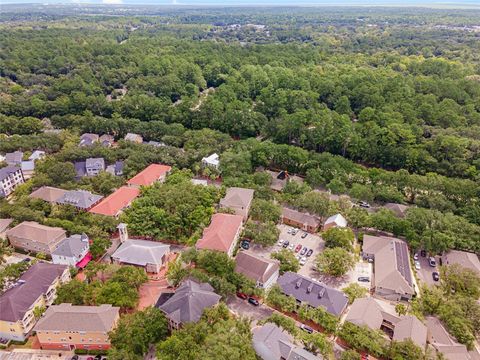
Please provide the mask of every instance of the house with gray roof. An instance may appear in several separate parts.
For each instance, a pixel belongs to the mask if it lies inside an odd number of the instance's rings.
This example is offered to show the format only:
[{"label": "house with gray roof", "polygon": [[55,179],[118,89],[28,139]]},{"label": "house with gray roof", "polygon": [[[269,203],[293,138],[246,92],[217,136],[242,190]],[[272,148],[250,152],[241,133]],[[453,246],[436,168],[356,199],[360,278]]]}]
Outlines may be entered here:
[{"label": "house with gray roof", "polygon": [[172,329],[179,329],[185,324],[199,321],[205,309],[217,305],[221,298],[221,296],[215,293],[213,287],[207,283],[199,283],[190,279],[184,281],[176,291],[174,295],[170,297],[163,302],[159,301],[156,306],[163,312],[169,321],[169,327]]},{"label": "house with gray roof", "polygon": [[127,133],[124,139],[126,140],[124,141],[136,142],[134,143],[139,143],[139,144],[143,142],[143,138],[141,135],[133,133]]},{"label": "house with gray roof", "polygon": [[253,199],[254,193],[253,189],[242,188],[236,187],[227,188],[226,195],[220,200],[219,204],[221,208],[228,208],[234,210],[235,214],[243,216],[244,220],[248,219],[248,215]]},{"label": "house with gray roof", "polygon": [[439,319],[435,317],[430,316],[426,318],[426,323],[428,332],[428,341],[438,353],[442,354],[444,359],[449,360],[476,360],[473,354],[469,352],[466,346],[457,342],[456,340],[452,338]]},{"label": "house with gray roof", "polygon": [[469,269],[475,272],[480,277],[480,261],[478,255],[474,253],[463,251],[455,250],[451,250],[443,255],[441,259],[442,261],[442,265],[450,265],[457,264],[464,268]]},{"label": "house with gray roof", "polygon": [[402,204],[394,203],[386,203],[383,207],[393,212],[397,217],[401,218],[405,217],[406,211],[410,208],[407,206]]},{"label": "house with gray roof", "polygon": [[9,165],[0,169],[0,198],[9,196],[15,189],[18,186],[24,183],[24,179],[22,171],[20,167],[15,165]]},{"label": "house with gray roof", "polygon": [[31,160],[26,160],[28,161],[22,161],[20,165],[23,175],[26,180],[31,178],[33,176],[35,168],[35,161]]},{"label": "house with gray roof", "polygon": [[85,133],[81,135],[80,138],[79,146],[84,147],[93,145],[99,141],[99,137],[97,134],[89,133]]},{"label": "house with gray roof", "polygon": [[166,265],[170,251],[170,247],[169,245],[154,241],[140,240],[129,239],[124,241],[111,257],[113,262],[119,264],[125,264],[143,267],[147,273],[156,273],[160,272],[161,268]]},{"label": "house with gray roof", "polygon": [[116,161],[115,164],[109,165],[107,166],[106,171],[115,176],[121,176],[123,175],[124,163],[123,161]]},{"label": "house with gray roof", "polygon": [[106,147],[110,147],[113,146],[114,142],[114,138],[112,135],[106,134],[104,134],[99,137],[99,142],[102,146]]},{"label": "house with gray roof", "polygon": [[329,287],[322,283],[315,281],[296,273],[291,272],[287,272],[278,278],[278,284],[285,295],[292,296],[296,299],[298,303],[305,303],[312,307],[323,307],[328,312],[336,316],[341,315],[345,309],[348,303],[348,299],[343,292]]},{"label": "house with gray roof", "polygon": [[75,163],[74,161],[74,166],[76,174],[76,179],[79,179],[85,176],[86,176],[86,161],[76,161]]},{"label": "house with gray roof", "polygon": [[103,196],[91,193],[90,191],[84,190],[70,190],[72,191],[67,191],[56,200],[56,203],[66,205],[71,205],[81,210],[88,210],[98,203],[103,199]]},{"label": "house with gray roof", "polygon": [[[73,267],[81,263],[84,258],[88,255],[89,251],[89,239],[87,235],[83,233],[82,235],[78,234],[72,235],[60,242],[56,249],[52,253],[52,262],[55,264],[67,265]],[[84,264],[88,263],[88,261]]]},{"label": "house with gray roof", "polygon": [[87,176],[95,176],[99,174],[100,172],[105,170],[105,160],[102,158],[87,158],[85,162],[85,164],[86,172]]},{"label": "house with gray roof", "polygon": [[5,154],[5,162],[9,165],[20,165],[23,159],[23,152],[19,151],[15,151],[15,152]]},{"label": "house with gray roof", "polygon": [[235,259],[236,266],[235,267],[235,271],[244,275],[254,281],[257,287],[268,289],[277,281],[279,274],[279,261],[261,257],[250,251],[239,251]]},{"label": "house with gray roof", "polygon": [[56,290],[59,285],[70,281],[70,274],[68,266],[40,262],[31,266],[14,284],[10,284],[9,288],[0,296],[0,338],[19,341],[23,341],[28,337],[36,322],[34,314],[34,309],[38,307],[43,307],[51,305],[56,297]]}]

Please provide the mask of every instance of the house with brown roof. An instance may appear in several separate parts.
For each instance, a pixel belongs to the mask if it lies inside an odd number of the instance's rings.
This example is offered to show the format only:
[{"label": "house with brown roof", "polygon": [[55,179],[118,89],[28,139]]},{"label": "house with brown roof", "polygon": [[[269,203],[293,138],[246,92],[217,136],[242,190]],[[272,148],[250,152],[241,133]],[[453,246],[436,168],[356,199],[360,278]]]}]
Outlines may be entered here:
[{"label": "house with brown roof", "polygon": [[34,309],[50,306],[56,298],[56,290],[59,285],[70,281],[70,272],[68,266],[62,265],[56,265],[43,262],[40,262],[33,265],[13,284],[0,296],[0,338],[19,341],[24,341],[29,335],[37,321],[34,315]]},{"label": "house with brown roof", "polygon": [[141,135],[133,133],[127,133],[124,139],[126,141],[134,142],[137,143],[141,143],[143,142],[143,138]]},{"label": "house with brown roof", "polygon": [[457,264],[465,268],[474,271],[480,277],[480,261],[477,254],[469,252],[454,250],[452,250],[447,253],[443,255],[441,259],[442,261],[442,265],[448,265]]},{"label": "house with brown roof", "polygon": [[363,257],[374,260],[374,285],[376,294],[389,300],[398,301],[402,300],[405,301],[410,300],[415,293],[413,282],[413,277],[410,266],[410,261],[408,248],[405,242],[397,238],[381,236],[364,235],[362,251]]},{"label": "house with brown roof", "polygon": [[13,221],[13,219],[0,219],[0,240],[2,240],[6,239],[6,232],[10,225]]},{"label": "house with brown roof", "polygon": [[111,345],[108,333],[116,327],[119,319],[119,307],[114,307],[109,304],[105,304],[98,306],[75,306],[71,304],[64,303],[59,305],[53,305],[48,308],[34,327],[41,349],[55,349],[69,351],[77,349],[100,350],[105,350],[109,349]]},{"label": "house with brown roof", "polygon": [[51,203],[56,203],[58,199],[62,197],[66,192],[67,194],[67,190],[62,189],[54,187],[46,186],[42,186],[34,191],[28,196],[31,198],[38,199]]},{"label": "house with brown roof", "polygon": [[36,222],[25,221],[6,232],[8,240],[13,247],[24,250],[25,251],[37,253],[43,253],[51,256],[52,252],[57,248],[61,241],[66,238],[66,231],[59,227],[53,227],[42,225]]},{"label": "house with brown roof", "polygon": [[140,193],[139,189],[134,187],[122,186],[113,193],[104,199],[88,211],[92,213],[101,215],[114,217],[118,217],[125,208],[129,207],[134,200],[138,197]]},{"label": "house with brown roof", "polygon": [[99,137],[99,142],[102,146],[109,147],[113,146],[114,142],[114,138],[112,135],[106,134],[104,134]]},{"label": "house with brown roof", "polygon": [[308,213],[302,212],[285,207],[283,207],[282,212],[281,219],[283,223],[303,230],[310,233],[314,233],[318,230],[321,225],[321,221],[319,217],[312,215]]},{"label": "house with brown roof", "polygon": [[227,253],[231,258],[242,229],[243,217],[239,215],[226,214],[222,213],[218,213],[213,215],[209,226],[204,229],[202,238],[197,241],[196,246],[198,250],[206,249],[219,251]]},{"label": "house with brown roof", "polygon": [[130,239],[124,241],[111,257],[113,262],[117,264],[125,264],[142,267],[149,273],[159,273],[162,268],[166,265],[170,251],[170,245],[154,241]]},{"label": "house with brown roof", "polygon": [[171,170],[171,166],[159,164],[151,164],[128,181],[127,184],[134,187],[147,186],[153,185],[156,182],[164,182],[167,176]]},{"label": "house with brown roof", "polygon": [[408,210],[409,207],[405,205],[396,203],[386,203],[383,207],[393,212],[396,216],[400,218],[404,218],[407,210]]},{"label": "house with brown roof", "polygon": [[221,199],[219,204],[221,208],[228,208],[234,210],[235,214],[242,216],[246,220],[248,216],[252,201],[253,201],[254,191],[253,189],[249,189],[236,187],[232,187],[227,189],[225,196]]},{"label": "house with brown roof", "polygon": [[459,343],[454,340],[447,331],[439,319],[435,317],[430,316],[426,318],[428,341],[438,353],[441,353],[446,360],[476,360],[469,352],[465,345]]},{"label": "house with brown roof", "polygon": [[91,146],[93,145],[99,141],[99,137],[97,134],[89,133],[85,133],[80,136],[80,140],[79,145],[81,147]]},{"label": "house with brown roof", "polygon": [[235,259],[236,264],[235,271],[244,275],[254,281],[255,281],[257,287],[267,289],[271,287],[277,280],[279,276],[279,262],[274,260],[261,257],[250,251],[239,251]]}]

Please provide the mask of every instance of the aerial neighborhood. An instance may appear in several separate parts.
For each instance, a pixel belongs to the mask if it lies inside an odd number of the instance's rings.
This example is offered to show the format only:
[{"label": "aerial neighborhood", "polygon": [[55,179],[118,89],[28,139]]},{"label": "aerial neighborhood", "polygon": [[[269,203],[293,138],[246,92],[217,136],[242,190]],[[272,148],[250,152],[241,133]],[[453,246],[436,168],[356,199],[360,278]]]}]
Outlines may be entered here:
[{"label": "aerial neighborhood", "polygon": [[369,7],[281,8],[202,8],[146,5],[110,0],[91,6],[82,2],[14,6],[0,11],[2,50],[0,57],[0,360],[480,360],[480,11],[473,2],[449,13],[450,2],[427,9]]}]

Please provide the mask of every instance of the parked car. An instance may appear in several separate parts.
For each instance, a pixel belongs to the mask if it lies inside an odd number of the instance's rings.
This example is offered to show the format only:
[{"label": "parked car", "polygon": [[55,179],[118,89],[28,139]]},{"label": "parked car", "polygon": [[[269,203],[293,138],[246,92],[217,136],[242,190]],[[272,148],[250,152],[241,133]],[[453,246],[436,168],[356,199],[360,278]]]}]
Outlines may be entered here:
[{"label": "parked car", "polygon": [[415,259],[413,260],[418,260],[419,258],[419,257],[418,253],[415,253],[413,257]]},{"label": "parked car", "polygon": [[302,249],[302,245],[300,244],[298,244],[295,248],[295,252],[297,252],[297,253]]},{"label": "parked car", "polygon": [[250,242],[245,240],[241,242],[241,247],[246,250],[248,250],[250,247]]},{"label": "parked car", "polygon": [[236,295],[238,295],[236,296],[244,300],[246,300],[248,297],[245,293],[239,292],[238,291]]},{"label": "parked car", "polygon": [[364,201],[359,201],[359,203],[358,203],[360,207],[366,208],[370,208],[371,207],[370,204]]},{"label": "parked car", "polygon": [[25,258],[21,261],[25,262],[29,262],[32,260],[29,258]]},{"label": "parked car", "polygon": [[420,254],[422,257],[426,257],[426,250],[422,250],[421,249]]},{"label": "parked car", "polygon": [[313,249],[309,249],[307,253],[306,254],[307,257],[310,257],[313,253]]},{"label": "parked car", "polygon": [[293,243],[289,245],[288,249],[290,250],[294,250],[295,245]]},{"label": "parked car", "polygon": [[293,228],[289,228],[287,232],[288,234],[292,234],[292,233],[294,229]]},{"label": "parked car", "polygon": [[102,355],[96,355],[94,359],[97,360],[102,360]]},{"label": "parked car", "polygon": [[358,280],[360,282],[370,282],[370,278],[368,277],[358,277],[357,281]]},{"label": "parked car", "polygon": [[289,245],[289,241],[287,240],[283,243],[282,247],[283,245],[283,248],[287,248]]},{"label": "parked car", "polygon": [[298,231],[298,229],[293,229],[291,234],[294,235],[296,235]]},{"label": "parked car", "polygon": [[432,267],[436,267],[436,261],[434,257],[430,257],[429,260],[429,265]]},{"label": "parked car", "polygon": [[77,355],[75,355],[71,357],[71,360],[78,360],[79,358],[79,356]]},{"label": "parked car", "polygon": [[301,256],[302,254],[302,256],[306,254],[308,250],[308,248],[307,247],[303,247],[303,248],[300,253]]},{"label": "parked car", "polygon": [[299,262],[299,263],[301,266],[305,265],[305,264],[307,260],[307,259],[306,257],[302,257]]},{"label": "parked car", "polygon": [[419,261],[415,261],[414,264],[415,264],[415,268],[416,270],[420,270],[421,269],[420,262]]},{"label": "parked car", "polygon": [[280,246],[283,245],[284,240],[282,239],[281,238],[278,242],[279,247]]},{"label": "parked car", "polygon": [[308,232],[307,234],[306,232],[302,234],[301,238],[304,239],[308,236]]},{"label": "parked car", "polygon": [[249,303],[255,306],[259,306],[259,301],[256,299],[252,297],[249,297],[248,299],[248,303]]},{"label": "parked car", "polygon": [[300,327],[302,330],[310,334],[314,333],[313,332],[313,329],[310,327],[306,325],[302,324],[301,323]]},{"label": "parked car", "polygon": [[439,281],[439,273],[437,272],[433,272],[432,275],[433,280],[435,281]]}]

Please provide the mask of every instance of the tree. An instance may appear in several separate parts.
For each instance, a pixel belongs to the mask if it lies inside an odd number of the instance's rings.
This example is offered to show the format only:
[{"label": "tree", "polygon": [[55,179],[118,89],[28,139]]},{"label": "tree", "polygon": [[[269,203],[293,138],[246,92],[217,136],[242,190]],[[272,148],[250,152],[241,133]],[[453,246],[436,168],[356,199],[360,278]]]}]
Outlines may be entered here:
[{"label": "tree", "polygon": [[55,304],[70,303],[73,305],[85,305],[85,296],[86,290],[88,285],[80,280],[72,279],[71,281],[62,285],[58,287],[57,292],[57,296],[55,300]]},{"label": "tree", "polygon": [[441,276],[442,286],[445,292],[449,292],[451,291],[471,297],[477,300],[480,296],[480,278],[472,269],[465,268],[458,264],[451,264],[453,265],[441,266]]},{"label": "tree", "polygon": [[298,271],[300,267],[298,259],[295,256],[292,252],[286,249],[282,249],[276,252],[272,253],[271,254],[271,258],[278,260],[279,260],[280,264],[280,273],[282,274],[289,271],[296,272]]},{"label": "tree", "polygon": [[267,304],[282,311],[287,312],[292,312],[296,310],[297,305],[295,297],[285,295],[283,294],[279,285],[275,284],[270,289],[267,294],[266,300]]},{"label": "tree", "polygon": [[361,360],[361,354],[357,352],[354,350],[347,350],[341,353],[340,360]]},{"label": "tree", "polygon": [[38,320],[43,314],[46,310],[46,307],[44,306],[36,306],[33,310],[33,314],[35,319]]},{"label": "tree", "polygon": [[281,206],[277,205],[271,201],[260,199],[254,199],[250,212],[250,215],[253,220],[256,220],[264,223],[269,222],[277,223],[279,221],[281,214]]},{"label": "tree", "polygon": [[349,228],[333,227],[322,233],[322,237],[325,241],[325,246],[328,248],[332,248],[339,247],[349,251],[353,250],[354,235],[353,231]]},{"label": "tree", "polygon": [[90,252],[93,258],[97,259],[104,255],[106,250],[111,246],[111,241],[107,238],[95,237],[92,242],[90,246]]},{"label": "tree", "polygon": [[410,339],[408,339],[400,342],[393,341],[390,347],[389,352],[389,358],[393,360],[424,360],[424,354],[423,350]]},{"label": "tree", "polygon": [[346,287],[341,290],[347,295],[347,296],[349,300],[349,304],[351,304],[358,298],[366,297],[364,296],[368,293],[368,289],[362,286],[357,283],[351,283]]},{"label": "tree", "polygon": [[249,220],[246,225],[244,231],[243,236],[254,241],[257,244],[263,246],[272,246],[277,242],[280,232],[275,223],[271,222],[263,223],[251,220]]},{"label": "tree", "polygon": [[331,341],[323,334],[318,332],[314,332],[313,334],[303,333],[301,337],[304,344],[307,350],[315,354],[319,353],[326,358],[330,357],[333,352],[333,345]]},{"label": "tree", "polygon": [[268,322],[273,323],[284,330],[292,335],[292,336],[297,337],[299,334],[298,328],[294,319],[287,317],[278,313],[274,312],[268,317],[259,322],[260,326]]},{"label": "tree", "polygon": [[398,316],[406,315],[407,313],[407,307],[403,304],[400,303],[400,304],[395,305],[395,312],[396,312]]},{"label": "tree", "polygon": [[326,274],[333,276],[342,276],[346,274],[354,265],[354,261],[352,256],[349,252],[344,249],[340,248],[327,248],[321,253],[317,256],[316,261],[316,265],[319,271]]}]

